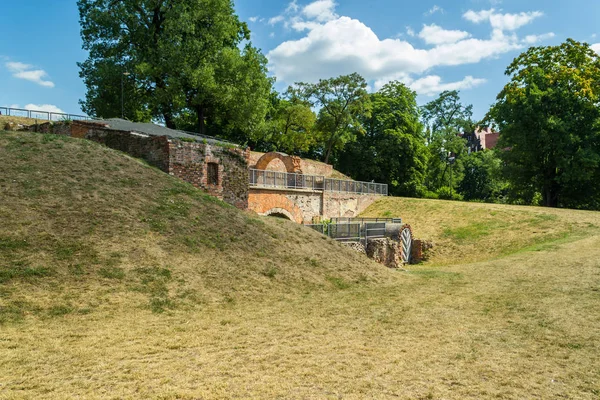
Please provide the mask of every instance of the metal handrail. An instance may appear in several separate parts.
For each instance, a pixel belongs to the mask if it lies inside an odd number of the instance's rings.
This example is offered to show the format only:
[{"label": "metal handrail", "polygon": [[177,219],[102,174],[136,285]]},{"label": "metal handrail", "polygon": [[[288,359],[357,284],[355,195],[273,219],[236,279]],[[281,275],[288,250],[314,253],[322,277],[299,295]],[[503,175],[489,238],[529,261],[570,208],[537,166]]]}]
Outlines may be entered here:
[{"label": "metal handrail", "polygon": [[299,174],[264,170],[249,169],[249,182],[250,186],[295,189],[305,189],[317,191],[324,191],[344,193],[369,194],[387,196],[388,192],[388,185],[370,182],[363,182],[325,178],[324,176]]},{"label": "metal handrail", "polygon": [[[91,120],[96,119],[85,115],[81,115],[65,113],[25,109],[20,108],[4,107],[0,107],[0,111],[3,111],[1,115],[39,119],[53,121],[59,120],[58,118],[73,120]],[[41,115],[46,117],[40,117]]]}]

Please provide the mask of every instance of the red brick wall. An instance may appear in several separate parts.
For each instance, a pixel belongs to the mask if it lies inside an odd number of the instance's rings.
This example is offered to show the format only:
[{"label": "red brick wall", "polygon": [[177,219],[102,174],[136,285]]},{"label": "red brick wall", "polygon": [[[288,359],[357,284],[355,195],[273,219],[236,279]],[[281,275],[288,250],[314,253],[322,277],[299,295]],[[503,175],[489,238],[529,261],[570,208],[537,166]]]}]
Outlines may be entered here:
[{"label": "red brick wall", "polygon": [[[177,141],[169,141],[169,166],[168,173],[205,190],[210,194],[240,209],[248,209],[248,151],[236,148],[225,147],[213,144],[201,143],[192,143]],[[212,185],[208,183],[207,168],[208,163],[218,163],[218,185]]]},{"label": "red brick wall", "polygon": [[305,221],[305,217],[302,211],[294,201],[288,198],[285,193],[272,190],[252,189],[250,192],[248,202],[248,208],[253,211],[261,215],[265,215],[272,211],[279,212],[279,210],[285,210],[292,218],[296,223],[302,223]]},{"label": "red brick wall", "polygon": [[[300,168],[303,174],[308,175],[316,175],[328,177],[332,175],[334,170],[332,166],[318,161],[302,159],[300,163]],[[257,161],[266,153],[251,151],[249,157],[249,162],[250,168],[255,168]],[[280,171],[280,167],[278,168],[274,168],[276,163],[274,160],[273,165],[269,164],[268,170],[273,170]]]}]

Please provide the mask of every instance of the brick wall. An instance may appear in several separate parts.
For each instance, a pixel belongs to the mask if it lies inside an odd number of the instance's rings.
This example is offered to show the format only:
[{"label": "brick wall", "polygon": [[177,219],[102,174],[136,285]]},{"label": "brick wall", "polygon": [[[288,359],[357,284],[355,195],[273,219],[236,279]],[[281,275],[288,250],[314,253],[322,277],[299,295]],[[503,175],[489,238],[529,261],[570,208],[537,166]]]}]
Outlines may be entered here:
[{"label": "brick wall", "polygon": [[[88,121],[73,121],[69,123],[47,123],[33,126],[29,129],[36,132],[62,134],[78,138],[84,138],[126,153],[134,157],[143,159],[153,166],[207,191],[210,194],[236,207],[244,210],[248,208],[248,165],[249,151],[227,146],[221,146],[217,144],[184,142],[164,136],[154,136],[133,132],[110,129],[103,123]],[[210,162],[218,165],[217,184],[211,184],[207,179],[207,169]]]},{"label": "brick wall", "polygon": [[91,128],[85,135],[86,139],[102,144],[106,146],[126,153],[134,157],[143,159],[151,165],[156,167],[166,172],[169,170],[169,142],[167,137],[161,136],[151,136],[133,133],[126,131],[111,130],[100,128]]},{"label": "brick wall", "polygon": [[[272,212],[280,214],[284,209],[287,215],[295,222],[300,223],[311,220],[310,214],[310,210],[302,210],[294,200],[298,200],[298,196],[302,196],[302,194],[297,194],[291,198],[287,192],[267,189],[258,189],[254,188],[250,191],[248,205],[249,209],[261,215],[267,215]],[[320,196],[316,194],[315,202],[320,205]],[[310,194],[303,195],[308,199]],[[315,215],[319,215],[318,210]]]},{"label": "brick wall", "polygon": [[[302,159],[300,163],[300,168],[303,174],[308,175],[317,175],[321,176],[330,177],[333,173],[333,166],[328,164],[312,160]],[[249,155],[249,162],[250,168],[254,168],[259,159],[266,153],[257,152],[253,151]],[[282,172],[286,172],[285,167],[281,168],[282,163],[275,160],[269,165],[268,170],[273,170]]]},{"label": "brick wall", "polygon": [[[169,173],[181,179],[205,190],[210,194],[240,209],[248,209],[248,151],[240,149],[220,146],[215,144],[199,143],[192,143],[177,141],[169,141]],[[218,182],[215,186],[209,182],[207,173],[208,163],[214,163],[218,165]]]}]

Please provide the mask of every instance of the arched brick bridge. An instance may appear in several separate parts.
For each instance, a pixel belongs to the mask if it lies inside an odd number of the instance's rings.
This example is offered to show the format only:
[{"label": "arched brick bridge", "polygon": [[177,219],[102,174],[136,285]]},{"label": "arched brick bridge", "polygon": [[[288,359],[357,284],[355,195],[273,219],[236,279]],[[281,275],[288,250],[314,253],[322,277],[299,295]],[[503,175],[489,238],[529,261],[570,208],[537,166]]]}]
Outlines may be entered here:
[{"label": "arched brick bridge", "polygon": [[285,217],[298,223],[308,223],[336,217],[356,217],[379,197],[387,194],[387,185],[373,183],[334,179],[330,177],[334,169],[329,165],[276,152],[269,153],[252,153],[250,160],[248,208],[262,215],[271,215]]}]

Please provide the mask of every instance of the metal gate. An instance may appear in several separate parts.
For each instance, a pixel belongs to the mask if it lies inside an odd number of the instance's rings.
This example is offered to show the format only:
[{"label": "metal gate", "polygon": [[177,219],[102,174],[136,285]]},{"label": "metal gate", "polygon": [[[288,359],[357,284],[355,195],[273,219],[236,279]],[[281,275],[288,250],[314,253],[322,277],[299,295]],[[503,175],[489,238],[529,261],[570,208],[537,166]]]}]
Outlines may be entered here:
[{"label": "metal gate", "polygon": [[402,248],[402,258],[405,263],[409,263],[411,258],[412,244],[412,233],[410,228],[406,227],[401,231],[400,237]]}]

